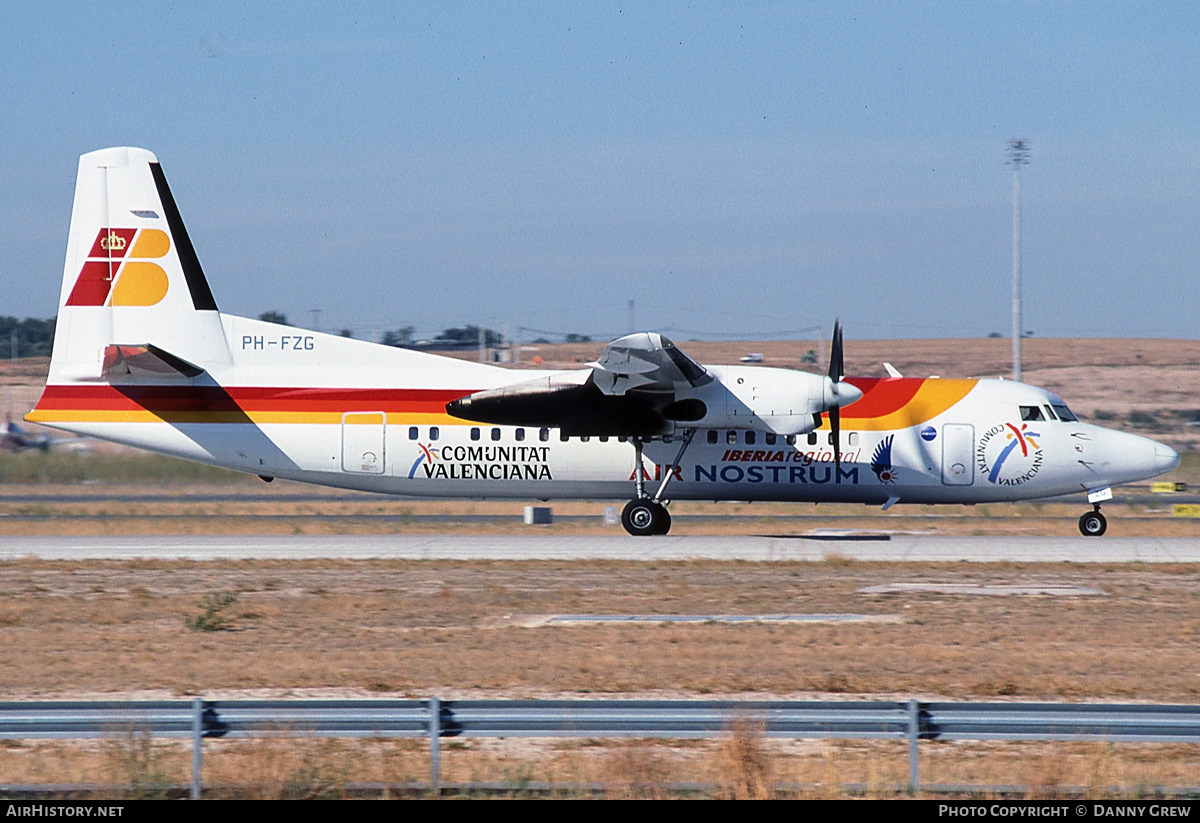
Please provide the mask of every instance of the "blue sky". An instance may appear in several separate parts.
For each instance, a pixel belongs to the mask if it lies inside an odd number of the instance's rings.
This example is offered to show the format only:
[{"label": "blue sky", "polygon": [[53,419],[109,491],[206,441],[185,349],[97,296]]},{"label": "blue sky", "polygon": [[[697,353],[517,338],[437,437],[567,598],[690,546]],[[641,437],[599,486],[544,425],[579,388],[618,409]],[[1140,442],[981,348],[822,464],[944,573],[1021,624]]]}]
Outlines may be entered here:
[{"label": "blue sky", "polygon": [[1180,2],[388,3],[49,3],[0,5],[0,144],[4,168],[0,194],[0,314],[43,317],[55,314],[78,155],[110,145],[137,145],[158,153],[222,310],[247,315],[278,309],[300,324],[353,329],[359,337],[410,324],[423,334],[469,323],[604,336],[625,333],[634,299],[637,326],[688,338],[774,336],[843,321],[849,338],[978,336],[1010,330],[1011,177],[1002,153],[1008,137],[1028,137],[1033,161],[1022,174],[1026,327],[1039,336],[1196,337],[1200,244],[1200,5]]}]

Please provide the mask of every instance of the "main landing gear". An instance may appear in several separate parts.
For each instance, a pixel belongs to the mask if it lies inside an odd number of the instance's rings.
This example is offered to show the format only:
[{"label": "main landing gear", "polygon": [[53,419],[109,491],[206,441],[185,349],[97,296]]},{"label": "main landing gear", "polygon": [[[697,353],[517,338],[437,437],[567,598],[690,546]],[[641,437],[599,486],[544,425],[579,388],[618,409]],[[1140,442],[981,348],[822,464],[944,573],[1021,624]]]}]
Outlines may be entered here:
[{"label": "main landing gear", "polygon": [[666,535],[670,531],[671,519],[666,507],[668,501],[662,501],[663,496],[675,470],[693,439],[696,429],[690,428],[685,431],[680,449],[671,465],[666,468],[665,475],[655,495],[651,498],[645,491],[643,460],[643,444],[640,438],[632,438],[635,451],[634,477],[635,481],[636,497],[628,502],[622,511],[622,525],[630,535],[639,536]]},{"label": "main landing gear", "polygon": [[663,504],[647,498],[632,499],[625,505],[621,518],[623,526],[629,534],[636,536],[664,535],[669,532],[671,521],[669,513]]},{"label": "main landing gear", "polygon": [[1107,526],[1106,518],[1100,512],[1100,506],[1098,503],[1094,505],[1094,511],[1087,512],[1079,518],[1079,528],[1081,533],[1085,536],[1101,536],[1106,532]]}]

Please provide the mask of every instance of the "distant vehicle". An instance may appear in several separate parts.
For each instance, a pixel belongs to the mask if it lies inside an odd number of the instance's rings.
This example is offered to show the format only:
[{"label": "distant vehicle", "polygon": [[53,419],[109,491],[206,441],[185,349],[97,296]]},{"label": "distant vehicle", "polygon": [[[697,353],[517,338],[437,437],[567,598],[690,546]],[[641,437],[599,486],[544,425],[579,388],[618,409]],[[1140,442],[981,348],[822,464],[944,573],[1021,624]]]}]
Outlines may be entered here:
[{"label": "distant vehicle", "polygon": [[34,449],[47,452],[54,446],[79,439],[77,438],[53,438],[48,434],[34,435],[7,416],[5,429],[0,439],[0,451],[15,453]]},{"label": "distant vehicle", "polygon": [[[513,370],[381,345],[220,313],[156,156],[140,148],[113,148],[85,154],[80,160],[52,357],[46,388],[27,420],[228,469],[331,486],[419,497],[605,499],[632,494],[621,520],[632,535],[662,535],[670,529],[668,486],[671,499],[858,503],[889,508],[897,503],[978,503],[1040,499],[1085,491],[1092,506],[1078,521],[1081,533],[1098,537],[1107,527],[1099,505],[1112,497],[1111,486],[1150,478],[1175,469],[1180,455],[1153,440],[1080,422],[1056,394],[1024,383],[998,380],[906,378],[890,367],[886,378],[844,377],[842,329],[835,321],[826,375],[762,366],[700,364],[658,333],[634,333],[608,343],[597,361],[571,371]],[[340,288],[362,287],[348,271]]]},{"label": "distant vehicle", "polygon": [[750,353],[738,359],[744,363],[762,363],[765,359],[763,353]]}]

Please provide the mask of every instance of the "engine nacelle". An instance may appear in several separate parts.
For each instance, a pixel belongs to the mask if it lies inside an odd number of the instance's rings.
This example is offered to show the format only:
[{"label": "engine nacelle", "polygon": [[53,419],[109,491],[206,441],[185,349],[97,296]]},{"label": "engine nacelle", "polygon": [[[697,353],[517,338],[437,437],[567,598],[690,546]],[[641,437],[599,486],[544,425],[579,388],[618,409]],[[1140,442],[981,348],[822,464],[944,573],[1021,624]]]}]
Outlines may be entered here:
[{"label": "engine nacelle", "polygon": [[[704,429],[730,428],[751,429],[783,435],[797,435],[812,431],[818,424],[816,415],[853,402],[863,395],[858,388],[843,382],[835,383],[827,376],[775,368],[734,366],[708,366],[708,372],[716,379],[702,386],[677,391],[675,406],[691,413],[683,418],[671,415],[672,407],[664,408],[664,414],[673,420]],[[703,404],[704,415],[696,417],[697,403]]]},{"label": "engine nacelle", "polygon": [[676,427],[751,429],[783,435],[805,434],[820,425],[816,416],[859,399],[862,391],[844,382],[834,383],[829,377],[776,368],[729,366],[713,366],[704,371],[704,379],[693,386],[681,380],[668,389],[652,390],[638,386],[617,393],[610,384],[605,392],[596,384],[591,370],[559,373],[472,394],[446,404],[448,413],[459,418],[490,424],[557,427],[569,435],[609,435],[650,436],[670,433]]}]

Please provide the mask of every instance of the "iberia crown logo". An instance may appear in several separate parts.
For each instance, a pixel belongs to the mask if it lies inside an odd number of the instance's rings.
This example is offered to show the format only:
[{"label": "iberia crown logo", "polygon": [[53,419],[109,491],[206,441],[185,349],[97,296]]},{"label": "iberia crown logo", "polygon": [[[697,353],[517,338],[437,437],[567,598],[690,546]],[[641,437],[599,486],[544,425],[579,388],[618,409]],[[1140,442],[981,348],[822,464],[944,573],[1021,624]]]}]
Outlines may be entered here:
[{"label": "iberia crown logo", "polygon": [[66,306],[151,306],[160,302],[166,295],[168,288],[168,278],[162,267],[150,261],[164,257],[170,249],[170,238],[164,231],[154,229],[112,228],[102,227],[99,232],[66,302]]}]

